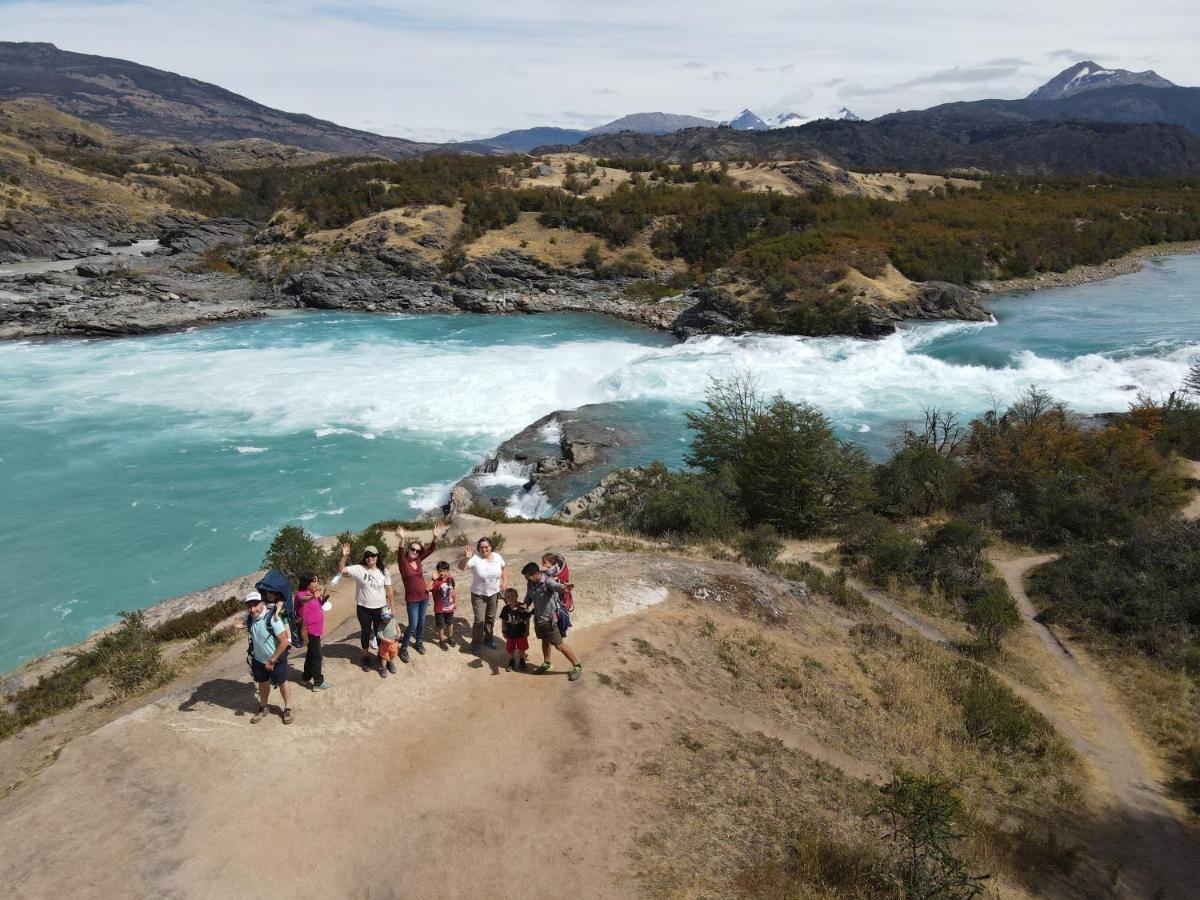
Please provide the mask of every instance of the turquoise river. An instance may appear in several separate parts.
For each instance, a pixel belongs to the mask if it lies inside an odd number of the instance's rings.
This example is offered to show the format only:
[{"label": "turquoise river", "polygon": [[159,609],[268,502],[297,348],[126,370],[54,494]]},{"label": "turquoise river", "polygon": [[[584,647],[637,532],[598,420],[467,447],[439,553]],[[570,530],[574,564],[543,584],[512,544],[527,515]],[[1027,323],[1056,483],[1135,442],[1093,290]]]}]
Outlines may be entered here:
[{"label": "turquoise river", "polygon": [[[384,518],[412,516],[445,500],[449,486],[505,438],[549,411],[611,401],[614,416],[638,438],[617,462],[680,461],[687,440],[681,413],[700,402],[709,377],[749,370],[764,388],[824,408],[842,434],[879,456],[904,422],[934,404],[973,415],[1036,384],[1083,413],[1125,409],[1140,390],[1159,395],[1180,385],[1189,365],[1200,360],[1200,255],[1152,261],[1139,273],[1088,285],[994,299],[995,324],[925,323],[879,341],[751,335],[674,341],[670,336],[608,319],[576,315],[517,317],[299,314],[153,337],[11,343],[0,354],[0,466],[4,487],[0,516],[0,671],[84,637],[127,611],[255,569],[274,531],[289,521],[326,535]],[[537,515],[545,504],[521,492],[519,473],[496,474],[494,490],[512,494],[511,509]]]}]

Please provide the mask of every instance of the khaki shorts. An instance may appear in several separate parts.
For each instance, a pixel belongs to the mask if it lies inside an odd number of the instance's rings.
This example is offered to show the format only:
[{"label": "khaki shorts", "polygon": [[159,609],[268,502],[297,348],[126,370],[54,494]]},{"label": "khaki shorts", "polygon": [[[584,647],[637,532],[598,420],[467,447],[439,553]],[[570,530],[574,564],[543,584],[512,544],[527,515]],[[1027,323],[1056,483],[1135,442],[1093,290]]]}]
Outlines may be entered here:
[{"label": "khaki shorts", "polygon": [[535,632],[538,639],[543,641],[547,641],[553,646],[560,646],[563,642],[563,637],[556,623],[552,622],[547,624],[535,623]]}]

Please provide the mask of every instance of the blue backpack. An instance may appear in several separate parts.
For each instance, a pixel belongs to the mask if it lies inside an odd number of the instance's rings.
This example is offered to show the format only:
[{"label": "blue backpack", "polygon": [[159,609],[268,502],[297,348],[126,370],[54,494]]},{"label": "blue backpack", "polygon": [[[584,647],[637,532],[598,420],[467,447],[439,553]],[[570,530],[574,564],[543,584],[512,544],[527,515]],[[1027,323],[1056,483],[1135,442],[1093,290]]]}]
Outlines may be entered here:
[{"label": "blue backpack", "polygon": [[561,635],[565,638],[568,631],[572,624],[569,613],[562,605],[558,605],[556,611],[556,623]]}]

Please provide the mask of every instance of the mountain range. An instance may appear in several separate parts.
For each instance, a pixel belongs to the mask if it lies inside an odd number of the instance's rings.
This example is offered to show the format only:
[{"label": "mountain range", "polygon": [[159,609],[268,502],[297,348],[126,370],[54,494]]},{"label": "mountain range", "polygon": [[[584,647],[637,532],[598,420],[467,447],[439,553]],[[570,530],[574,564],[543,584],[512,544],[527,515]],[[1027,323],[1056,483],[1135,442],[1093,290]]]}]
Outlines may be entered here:
[{"label": "mountain range", "polygon": [[1090,60],[1075,63],[1023,99],[956,102],[864,121],[845,108],[815,119],[791,110],[765,120],[747,108],[729,122],[662,112],[635,113],[588,130],[540,127],[512,131],[474,142],[438,145],[379,135],[301,114],[276,110],[212,84],[125,60],[60,50],[52,44],[0,42],[0,99],[35,98],[87,121],[136,137],[201,144],[252,138],[287,146],[342,155],[379,155],[401,159],[439,150],[485,154],[575,148],[600,156],[647,156],[675,160],[721,159],[736,156],[789,159],[811,156],[854,167],[941,170],[966,167],[1013,172],[1106,173],[1116,175],[1196,174],[1200,167],[1200,88],[1180,87],[1155,73],[1106,68]]}]

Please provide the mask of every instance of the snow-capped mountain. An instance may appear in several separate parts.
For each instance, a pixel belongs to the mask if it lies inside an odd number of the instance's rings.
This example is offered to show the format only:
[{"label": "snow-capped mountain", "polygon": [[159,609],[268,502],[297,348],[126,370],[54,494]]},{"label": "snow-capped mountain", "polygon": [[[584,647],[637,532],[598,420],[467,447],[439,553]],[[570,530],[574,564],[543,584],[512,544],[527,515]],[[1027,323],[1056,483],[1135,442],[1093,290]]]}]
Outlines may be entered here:
[{"label": "snow-capped mountain", "polygon": [[767,121],[769,127],[773,129],[795,127],[819,120],[863,121],[859,116],[843,106],[837,110],[832,112],[818,115],[808,116],[794,112],[784,112],[771,117]]},{"label": "snow-capped mountain", "polygon": [[762,119],[749,109],[743,109],[740,113],[729,121],[729,126],[738,130],[765,130],[770,127],[767,122]]},{"label": "snow-capped mountain", "polygon": [[1126,85],[1142,85],[1152,87],[1176,87],[1173,83],[1151,70],[1137,72],[1121,69],[1107,69],[1089,60],[1080,62],[1068,68],[1027,96],[1027,100],[1060,100],[1086,91]]}]

